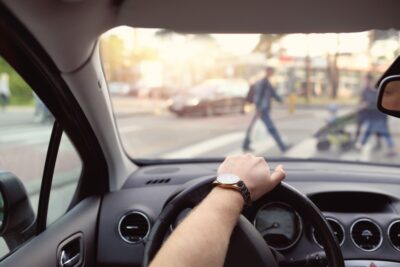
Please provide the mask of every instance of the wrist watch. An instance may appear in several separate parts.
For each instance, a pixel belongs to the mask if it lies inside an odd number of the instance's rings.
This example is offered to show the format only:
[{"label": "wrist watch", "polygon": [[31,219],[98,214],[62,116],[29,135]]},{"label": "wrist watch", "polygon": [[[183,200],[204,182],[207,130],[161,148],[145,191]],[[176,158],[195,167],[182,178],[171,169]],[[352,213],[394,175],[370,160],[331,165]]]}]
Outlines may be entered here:
[{"label": "wrist watch", "polygon": [[251,197],[250,193],[248,189],[244,183],[237,175],[231,174],[220,174],[213,183],[213,185],[218,186],[223,188],[232,189],[237,191],[241,194],[244,199],[245,203],[247,206],[251,205]]}]

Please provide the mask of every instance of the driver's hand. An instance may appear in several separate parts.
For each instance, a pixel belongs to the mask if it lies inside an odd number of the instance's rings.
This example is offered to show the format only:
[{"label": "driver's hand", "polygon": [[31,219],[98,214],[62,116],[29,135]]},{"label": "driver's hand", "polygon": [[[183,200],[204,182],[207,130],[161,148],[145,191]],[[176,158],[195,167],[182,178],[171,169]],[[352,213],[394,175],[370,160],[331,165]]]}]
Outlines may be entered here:
[{"label": "driver's hand", "polygon": [[218,168],[218,175],[223,174],[232,174],[236,175],[241,178],[247,187],[250,192],[252,201],[256,200],[273,189],[277,185],[285,178],[285,173],[282,165],[277,166],[272,174],[270,173],[270,169],[267,163],[263,157],[256,157],[251,154],[244,154],[246,155],[232,156],[228,156],[224,161]]}]

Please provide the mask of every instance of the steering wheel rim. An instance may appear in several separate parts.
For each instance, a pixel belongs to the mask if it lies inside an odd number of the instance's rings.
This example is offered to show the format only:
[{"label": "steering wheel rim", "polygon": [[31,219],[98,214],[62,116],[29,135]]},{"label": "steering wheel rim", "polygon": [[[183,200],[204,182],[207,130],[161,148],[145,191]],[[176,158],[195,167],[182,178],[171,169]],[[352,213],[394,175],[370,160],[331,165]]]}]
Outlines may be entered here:
[{"label": "steering wheel rim", "polygon": [[[165,236],[170,226],[178,215],[184,208],[193,207],[199,203],[212,189],[212,182],[217,177],[213,176],[209,176],[193,180],[184,190],[172,195],[168,200],[161,213],[153,225],[152,229],[146,242],[142,267],[148,267],[151,261],[163,243]],[[263,199],[266,195],[271,196],[284,196],[284,202],[288,201],[291,205],[294,204],[295,208],[302,216],[306,216],[316,231],[321,237],[321,242],[325,250],[328,266],[335,267],[344,267],[344,262],[340,246],[333,234],[328,223],[316,205],[305,195],[286,183],[282,182],[262,198]]]}]

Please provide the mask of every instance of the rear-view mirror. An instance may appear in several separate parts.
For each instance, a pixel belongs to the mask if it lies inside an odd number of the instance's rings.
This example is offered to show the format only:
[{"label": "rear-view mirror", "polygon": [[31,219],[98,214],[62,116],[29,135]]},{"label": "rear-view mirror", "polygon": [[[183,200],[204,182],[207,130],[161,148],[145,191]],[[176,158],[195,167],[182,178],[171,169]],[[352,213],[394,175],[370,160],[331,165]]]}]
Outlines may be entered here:
[{"label": "rear-view mirror", "polygon": [[400,117],[400,75],[393,75],[387,77],[383,79],[379,86],[379,90],[378,105],[379,110],[386,114],[397,117]]}]

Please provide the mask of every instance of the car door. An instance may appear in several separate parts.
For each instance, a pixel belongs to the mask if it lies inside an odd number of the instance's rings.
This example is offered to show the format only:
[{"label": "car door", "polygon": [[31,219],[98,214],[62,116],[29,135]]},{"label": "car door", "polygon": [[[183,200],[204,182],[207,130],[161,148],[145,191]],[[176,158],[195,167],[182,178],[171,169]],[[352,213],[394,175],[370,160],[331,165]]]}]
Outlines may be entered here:
[{"label": "car door", "polygon": [[[0,178],[5,176],[14,181],[20,181],[21,193],[28,195],[24,200],[28,209],[23,210],[33,214],[33,223],[29,224],[29,231],[24,231],[5,238],[7,244],[0,244],[0,250],[3,254],[0,266],[35,266],[48,267],[57,266],[74,267],[95,265],[96,253],[97,222],[102,194],[108,191],[107,165],[99,144],[84,114],[62,78],[55,65],[40,45],[21,23],[0,3],[0,73],[4,64],[3,73],[10,78],[3,79],[10,87],[10,94],[3,98],[0,120]],[[6,198],[14,193],[10,188],[1,187],[2,197]],[[18,216],[27,217],[24,212],[20,212]],[[5,214],[12,213],[6,207]],[[4,181],[0,179],[0,187]],[[8,153],[1,153],[7,149]]]}]

